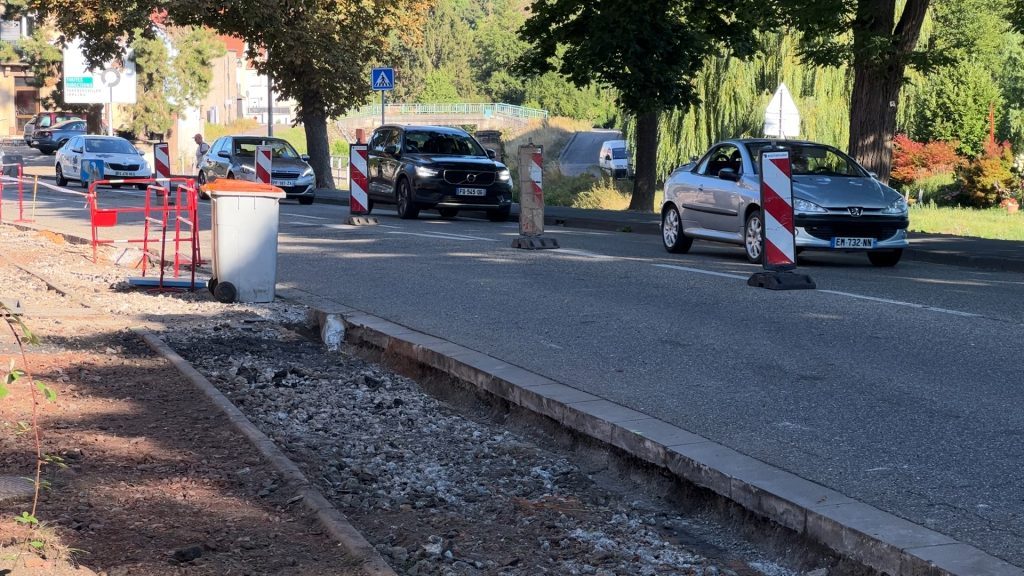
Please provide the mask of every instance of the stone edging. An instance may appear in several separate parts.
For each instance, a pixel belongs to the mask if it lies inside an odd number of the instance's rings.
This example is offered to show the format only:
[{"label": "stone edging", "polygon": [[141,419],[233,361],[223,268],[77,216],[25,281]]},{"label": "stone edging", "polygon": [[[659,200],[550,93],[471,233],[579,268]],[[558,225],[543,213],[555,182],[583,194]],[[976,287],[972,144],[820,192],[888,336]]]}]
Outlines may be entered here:
[{"label": "stone edging", "polygon": [[299,496],[307,508],[315,514],[318,520],[330,536],[340,543],[351,555],[361,562],[361,572],[367,576],[397,576],[376,550],[320,492],[307,479],[295,463],[291,460],[235,406],[197,370],[156,335],[146,329],[134,328],[134,332],[153,350],[169,362],[198,389],[226,416],[230,424],[249,441],[283,478],[287,486]]},{"label": "stone edging", "polygon": [[312,309],[311,316],[326,337],[326,328],[343,326],[345,343],[378,349],[388,358],[399,358],[440,372],[620,450],[645,462],[667,469],[681,479],[710,490],[841,555],[892,576],[1024,576],[1024,571],[979,549],[856,500],[660,420],[481,353],[362,312],[340,307],[334,312]]}]

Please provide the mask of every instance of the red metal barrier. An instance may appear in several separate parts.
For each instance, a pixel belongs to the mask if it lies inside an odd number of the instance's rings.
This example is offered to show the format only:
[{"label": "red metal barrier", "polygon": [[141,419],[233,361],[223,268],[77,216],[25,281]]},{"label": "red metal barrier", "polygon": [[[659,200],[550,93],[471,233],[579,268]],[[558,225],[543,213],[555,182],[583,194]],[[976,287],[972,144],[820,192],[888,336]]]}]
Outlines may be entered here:
[{"label": "red metal barrier", "polygon": [[[150,245],[158,240],[151,238],[151,225],[160,226],[160,254],[161,262],[158,288],[163,288],[165,254],[167,243],[167,233],[173,228],[174,238],[173,277],[178,279],[183,261],[181,254],[182,243],[188,243],[188,264],[191,271],[191,286],[195,284],[196,267],[201,264],[198,213],[198,192],[193,178],[162,178],[158,179],[138,179],[98,180],[90,183],[87,198],[90,214],[94,262],[97,258],[99,245],[126,244],[142,244],[143,255],[140,262],[143,278],[147,271],[147,257]],[[101,207],[98,199],[97,186],[110,184],[147,185],[142,198],[142,206]],[[120,215],[137,214],[142,215],[143,237],[118,240],[100,238],[99,229],[117,226]]]},{"label": "red metal barrier", "polygon": [[[18,206],[19,217],[15,222],[21,223],[23,222],[32,222],[24,218],[24,196],[23,173],[23,164],[2,164],[0,167],[0,173],[2,173],[8,168],[13,166],[17,168]],[[4,179],[0,186],[0,222],[2,222],[3,190],[9,180]],[[2,174],[6,177],[8,175]],[[14,178],[14,176],[9,177]]]}]

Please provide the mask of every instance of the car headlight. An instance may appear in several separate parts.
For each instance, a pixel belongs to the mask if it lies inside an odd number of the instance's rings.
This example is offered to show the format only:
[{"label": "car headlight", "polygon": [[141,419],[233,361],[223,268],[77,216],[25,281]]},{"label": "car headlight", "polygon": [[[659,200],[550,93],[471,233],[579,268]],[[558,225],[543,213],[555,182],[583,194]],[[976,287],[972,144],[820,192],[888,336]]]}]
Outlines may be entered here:
[{"label": "car headlight", "polygon": [[794,201],[794,207],[795,211],[805,213],[827,213],[826,209],[814,203],[802,199],[796,198]]},{"label": "car headlight", "polygon": [[255,169],[252,167],[245,165],[240,165],[240,171],[241,173],[250,174],[255,174]]},{"label": "car headlight", "polygon": [[507,169],[503,169],[498,171],[497,175],[497,179],[503,182],[511,180],[511,172]]},{"label": "car headlight", "polygon": [[301,179],[309,178],[313,176],[314,175],[314,171],[312,167],[307,167],[301,174],[299,177]]},{"label": "car headlight", "polygon": [[902,197],[897,200],[893,202],[882,210],[882,214],[905,214],[908,210],[908,204],[906,200]]},{"label": "car headlight", "polygon": [[417,166],[415,170],[417,176],[423,178],[434,177],[439,174],[439,170],[427,167],[421,166]]}]

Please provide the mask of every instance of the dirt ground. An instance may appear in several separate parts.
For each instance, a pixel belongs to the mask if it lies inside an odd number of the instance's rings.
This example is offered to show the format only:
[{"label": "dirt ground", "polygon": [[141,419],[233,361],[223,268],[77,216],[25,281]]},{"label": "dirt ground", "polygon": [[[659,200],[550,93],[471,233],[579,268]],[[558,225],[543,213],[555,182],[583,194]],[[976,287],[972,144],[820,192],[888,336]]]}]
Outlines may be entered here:
[{"label": "dirt ground", "polygon": [[[39,401],[39,422],[44,454],[61,460],[44,466],[43,479],[50,486],[42,491],[36,515],[43,526],[30,532],[12,519],[31,508],[27,501],[0,503],[0,574],[214,575],[301,574],[356,574],[355,564],[293,496],[280,486],[274,471],[245,440],[224,422],[219,412],[165,361],[154,354],[127,327],[153,321],[160,302],[132,309],[133,298],[160,300],[168,295],[125,295],[118,298],[126,313],[115,315],[86,305],[97,275],[125,276],[125,271],[87,261],[79,248],[6,227],[0,228],[0,300],[21,302],[25,321],[44,343],[29,347],[27,361],[21,358],[10,330],[0,322],[0,357],[5,373],[11,361],[57,391],[56,402]],[[0,476],[32,477],[36,458],[31,434],[19,431],[19,422],[31,422],[32,393],[24,379],[10,386],[10,395],[0,400]],[[44,269],[59,266],[71,280],[66,298],[14,264]],[[43,542],[42,550],[33,550],[27,540]],[[225,312],[245,315],[248,311],[236,307]],[[183,321],[164,316],[163,322]]]}]

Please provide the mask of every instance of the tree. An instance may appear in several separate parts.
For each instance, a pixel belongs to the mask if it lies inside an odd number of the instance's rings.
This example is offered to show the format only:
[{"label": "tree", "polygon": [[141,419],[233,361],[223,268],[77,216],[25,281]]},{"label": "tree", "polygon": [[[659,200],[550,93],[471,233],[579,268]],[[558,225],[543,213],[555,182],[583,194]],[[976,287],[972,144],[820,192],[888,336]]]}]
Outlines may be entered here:
[{"label": "tree", "polygon": [[908,66],[926,66],[930,64],[927,52],[917,50],[917,42],[930,0],[779,0],[780,16],[795,25],[804,35],[803,55],[808,61],[822,65],[850,64],[853,70],[849,147],[849,152],[883,181],[887,181],[890,170],[899,99]]},{"label": "tree", "polygon": [[[639,0],[632,2],[617,0],[536,0],[532,6],[532,13],[520,31],[521,37],[532,45],[519,61],[519,69],[530,74],[556,71],[581,88],[595,82],[616,89],[620,107],[637,119],[636,174],[629,209],[652,211],[655,193],[659,113],[672,108],[692,105],[700,101],[693,84],[707,57],[729,47],[740,55],[748,54],[754,46],[753,31],[763,9],[763,3],[749,0],[725,0],[718,2],[679,0]],[[561,59],[554,58],[563,49]]]}]

